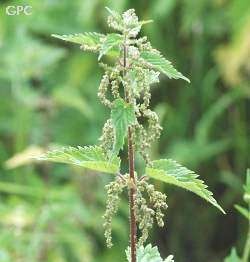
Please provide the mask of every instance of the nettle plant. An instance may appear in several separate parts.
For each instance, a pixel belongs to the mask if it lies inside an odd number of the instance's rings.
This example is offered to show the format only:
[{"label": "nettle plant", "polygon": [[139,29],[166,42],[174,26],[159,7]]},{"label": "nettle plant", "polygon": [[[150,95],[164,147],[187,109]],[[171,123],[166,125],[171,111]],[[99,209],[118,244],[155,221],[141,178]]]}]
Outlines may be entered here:
[{"label": "nettle plant", "polygon": [[[98,91],[98,96],[101,102],[110,109],[111,115],[105,124],[100,139],[100,145],[96,146],[76,147],[69,147],[59,150],[51,151],[40,157],[41,160],[46,160],[77,165],[86,168],[104,173],[114,174],[114,180],[106,186],[107,194],[107,204],[104,216],[104,233],[108,247],[112,246],[111,228],[112,220],[118,209],[121,193],[127,189],[129,198],[130,247],[125,251],[129,262],[148,262],[173,261],[172,254],[164,260],[161,258],[157,248],[150,245],[143,247],[155,220],[159,227],[164,227],[164,212],[167,208],[166,195],[156,190],[154,186],[148,182],[150,177],[185,189],[194,193],[206,200],[224,213],[202,180],[198,179],[198,175],[171,159],[151,160],[148,153],[153,142],[160,137],[161,128],[157,114],[150,109],[150,86],[159,82],[159,74],[162,73],[171,79],[183,79],[189,82],[189,80],[174,68],[170,62],[163,57],[159,51],[153,48],[146,37],[138,37],[141,27],[150,21],[139,21],[133,8],[121,14],[106,8],[109,13],[108,20],[108,26],[119,32],[110,34],[90,33],[67,35],[52,35],[57,38],[78,44],[82,50],[98,53],[98,62],[110,55],[112,64],[98,63],[105,70]],[[121,174],[119,152],[124,149],[125,141],[127,141],[127,152],[129,169],[128,174]],[[135,169],[135,152],[142,156],[146,163],[145,174],[136,174]]]}]

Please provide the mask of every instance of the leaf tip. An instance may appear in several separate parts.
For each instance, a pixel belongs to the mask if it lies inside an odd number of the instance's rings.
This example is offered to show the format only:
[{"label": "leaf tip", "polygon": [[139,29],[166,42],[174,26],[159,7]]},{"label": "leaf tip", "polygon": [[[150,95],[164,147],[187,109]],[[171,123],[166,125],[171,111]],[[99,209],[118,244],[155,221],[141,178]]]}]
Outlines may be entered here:
[{"label": "leaf tip", "polygon": [[225,215],[227,214],[222,207],[220,207],[220,211]]},{"label": "leaf tip", "polygon": [[186,77],[183,75],[182,74],[181,78],[190,84],[191,83],[190,79]]}]

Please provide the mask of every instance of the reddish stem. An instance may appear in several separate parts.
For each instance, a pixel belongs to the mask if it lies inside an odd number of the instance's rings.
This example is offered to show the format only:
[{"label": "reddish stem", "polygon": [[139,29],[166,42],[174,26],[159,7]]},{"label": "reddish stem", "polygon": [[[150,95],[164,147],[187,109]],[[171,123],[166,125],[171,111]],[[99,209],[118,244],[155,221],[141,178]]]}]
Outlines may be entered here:
[{"label": "reddish stem", "polygon": [[[131,262],[136,262],[136,255],[137,235],[137,229],[135,213],[135,207],[136,187],[135,173],[134,162],[134,147],[133,143],[132,130],[130,126],[128,129],[128,152],[129,168],[129,172],[131,183],[131,187],[129,190],[129,199],[130,219],[130,242],[131,258]],[[125,77],[126,73],[127,63],[127,52],[126,41],[125,39],[124,50],[124,58],[123,56],[124,70],[123,74]],[[129,102],[130,102],[128,98],[127,90],[125,90],[125,97],[128,103]]]}]

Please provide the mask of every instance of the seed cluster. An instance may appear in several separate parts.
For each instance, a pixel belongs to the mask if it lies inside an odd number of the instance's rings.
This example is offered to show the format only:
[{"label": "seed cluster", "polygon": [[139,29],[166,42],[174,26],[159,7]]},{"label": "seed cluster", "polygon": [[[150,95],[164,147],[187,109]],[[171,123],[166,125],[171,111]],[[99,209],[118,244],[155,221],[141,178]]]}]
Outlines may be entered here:
[{"label": "seed cluster", "polygon": [[[149,184],[145,179],[138,181],[137,186],[136,210],[137,218],[141,232],[141,236],[138,242],[138,246],[141,246],[147,239],[149,230],[153,227],[154,217],[155,217],[157,223],[160,228],[164,226],[163,216],[164,217],[163,211],[167,209],[166,199],[166,195],[156,190],[153,185]],[[148,206],[146,198],[142,195],[146,193],[150,207]]]},{"label": "seed cluster", "polygon": [[[154,219],[155,219],[159,227],[163,227],[164,225],[163,217],[164,217],[163,211],[167,209],[166,199],[166,195],[156,190],[155,190],[154,186],[150,184],[144,179],[137,180],[136,177],[136,194],[135,207],[136,221],[141,232],[141,236],[138,242],[138,246],[141,246],[147,240],[149,232],[153,225]],[[130,178],[128,174],[121,176],[117,176],[116,180],[112,182],[106,186],[107,194],[106,212],[103,217],[104,219],[104,226],[106,242],[108,247],[112,247],[112,238],[111,234],[112,228],[112,219],[118,210],[119,198],[125,187],[129,190],[131,187],[131,182]]]},{"label": "seed cluster", "polygon": [[109,152],[111,150],[114,143],[114,129],[112,124],[112,120],[110,119],[108,119],[104,125],[103,128],[102,132],[102,136],[99,139],[100,143],[101,141],[101,147],[106,151],[104,152]]},{"label": "seed cluster", "polygon": [[135,128],[135,140],[137,141],[136,146],[137,149],[144,159],[148,164],[150,163],[150,159],[149,157],[148,150],[150,147],[152,142],[153,142],[160,137],[160,135],[162,128],[159,123],[159,120],[157,114],[149,109],[143,109],[142,114],[142,115],[148,119],[148,124],[145,128],[142,124],[138,123]]},{"label": "seed cluster", "polygon": [[108,18],[108,26],[120,32],[129,37],[136,37],[140,31],[141,29],[141,25],[136,14],[134,9],[129,9],[121,15],[118,13],[114,11],[112,11],[112,16],[111,14]]},{"label": "seed cluster", "polygon": [[106,210],[104,215],[103,216],[104,221],[103,225],[104,229],[104,237],[105,235],[107,247],[111,248],[113,244],[112,243],[112,235],[111,237],[112,229],[112,220],[113,216],[117,213],[120,199],[119,196],[122,192],[126,184],[127,179],[123,179],[117,176],[116,180],[105,186],[107,193]]},{"label": "seed cluster", "polygon": [[110,107],[111,107],[111,101],[106,98],[106,94],[108,90],[109,82],[109,78],[107,74],[104,74],[101,81],[100,86],[99,84],[98,96],[100,100],[105,106]]}]

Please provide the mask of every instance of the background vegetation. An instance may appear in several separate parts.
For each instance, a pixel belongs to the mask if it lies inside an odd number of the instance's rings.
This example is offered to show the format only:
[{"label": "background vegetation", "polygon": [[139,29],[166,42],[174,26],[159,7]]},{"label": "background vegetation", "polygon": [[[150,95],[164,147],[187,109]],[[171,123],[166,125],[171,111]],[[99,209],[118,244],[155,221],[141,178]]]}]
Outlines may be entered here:
[{"label": "background vegetation", "polygon": [[[125,201],[114,224],[114,235],[115,247],[110,250],[105,249],[101,217],[105,208],[105,202],[103,185],[112,178],[61,165],[31,163],[29,155],[36,154],[53,145],[79,145],[94,144],[100,135],[102,126],[109,113],[99,102],[96,95],[102,72],[98,67],[95,55],[83,53],[75,46],[50,38],[51,33],[65,34],[89,31],[107,31],[105,24],[106,14],[104,6],[120,11],[134,7],[141,19],[153,19],[154,23],[144,27],[144,34],[148,35],[152,43],[182,72],[190,78],[191,84],[180,81],[173,81],[163,77],[161,83],[153,89],[152,107],[159,113],[164,131],[159,142],[152,150],[154,158],[171,157],[181,162],[201,175],[227,212],[225,216],[190,194],[177,189],[161,188],[168,194],[168,207],[165,230],[156,230],[152,238],[153,243],[159,245],[162,255],[174,254],[176,262],[221,262],[234,244],[240,252],[246,237],[247,223],[234,211],[233,203],[241,203],[242,186],[246,169],[249,165],[250,111],[249,103],[250,91],[250,6],[248,0],[156,0],[152,1],[138,0],[46,0],[6,1],[1,0],[0,8],[0,262],[88,262],[125,261],[124,249],[128,244],[127,234],[128,230],[127,218],[128,212]],[[32,16],[6,16],[5,7],[11,4],[30,4],[33,8]]]}]

